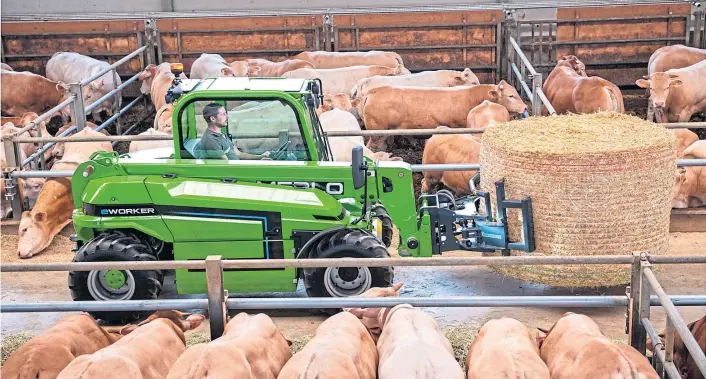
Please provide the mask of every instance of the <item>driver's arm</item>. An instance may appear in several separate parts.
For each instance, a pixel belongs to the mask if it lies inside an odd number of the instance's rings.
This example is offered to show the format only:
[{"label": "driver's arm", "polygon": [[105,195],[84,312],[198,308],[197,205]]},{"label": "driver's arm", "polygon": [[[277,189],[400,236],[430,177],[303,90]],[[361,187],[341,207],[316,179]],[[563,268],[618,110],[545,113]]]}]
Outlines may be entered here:
[{"label": "driver's arm", "polygon": [[249,160],[255,160],[262,159],[269,156],[269,152],[266,152],[262,154],[252,154],[240,151],[234,143],[234,147],[235,153],[240,159]]}]

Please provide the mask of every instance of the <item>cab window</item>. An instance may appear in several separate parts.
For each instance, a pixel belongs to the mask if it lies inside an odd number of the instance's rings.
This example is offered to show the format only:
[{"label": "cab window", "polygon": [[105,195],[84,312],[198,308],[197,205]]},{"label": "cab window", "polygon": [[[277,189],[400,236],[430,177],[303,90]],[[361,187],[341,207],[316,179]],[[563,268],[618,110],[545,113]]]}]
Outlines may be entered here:
[{"label": "cab window", "polygon": [[[309,161],[309,155],[305,141],[302,137],[300,125],[295,110],[287,102],[277,99],[253,99],[251,100],[227,100],[223,101],[201,100],[190,102],[180,119],[182,123],[182,156],[203,159],[209,159],[229,149],[233,151],[219,157],[223,159],[264,159]],[[220,106],[213,126],[210,130],[203,112],[213,115],[214,102]],[[188,128],[188,125],[195,125],[195,128]],[[219,132],[213,131],[218,128]]]}]

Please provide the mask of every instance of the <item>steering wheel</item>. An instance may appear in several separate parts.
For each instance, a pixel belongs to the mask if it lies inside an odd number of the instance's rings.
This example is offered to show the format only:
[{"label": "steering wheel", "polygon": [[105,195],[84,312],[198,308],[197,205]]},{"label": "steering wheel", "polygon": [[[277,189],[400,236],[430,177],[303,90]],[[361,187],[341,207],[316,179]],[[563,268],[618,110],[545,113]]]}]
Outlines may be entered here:
[{"label": "steering wheel", "polygon": [[291,140],[288,140],[283,144],[275,150],[270,152],[269,158],[275,160],[281,159],[286,157],[287,153],[286,148],[291,144]]}]

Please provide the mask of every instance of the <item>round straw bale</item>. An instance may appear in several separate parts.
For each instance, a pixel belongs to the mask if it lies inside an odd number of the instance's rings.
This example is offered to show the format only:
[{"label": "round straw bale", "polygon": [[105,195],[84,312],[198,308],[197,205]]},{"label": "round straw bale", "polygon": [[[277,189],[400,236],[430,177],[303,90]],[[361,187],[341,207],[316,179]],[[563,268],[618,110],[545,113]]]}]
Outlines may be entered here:
[{"label": "round straw bale", "polygon": [[[481,188],[490,192],[495,211],[495,181],[505,178],[506,198],[517,201],[529,195],[532,201],[536,255],[576,256],[581,255],[630,255],[634,252],[648,252],[653,255],[667,254],[672,190],[676,166],[675,139],[672,133],[660,126],[632,116],[613,113],[594,114],[531,118],[507,123],[489,129],[483,134],[480,158]],[[618,265],[558,265],[554,266],[497,266],[495,270],[515,278],[548,285],[579,287],[591,287],[621,285],[629,282],[629,267]],[[510,238],[515,241],[522,238],[520,210],[508,210]],[[512,255],[527,254],[519,251],[512,251]]]}]

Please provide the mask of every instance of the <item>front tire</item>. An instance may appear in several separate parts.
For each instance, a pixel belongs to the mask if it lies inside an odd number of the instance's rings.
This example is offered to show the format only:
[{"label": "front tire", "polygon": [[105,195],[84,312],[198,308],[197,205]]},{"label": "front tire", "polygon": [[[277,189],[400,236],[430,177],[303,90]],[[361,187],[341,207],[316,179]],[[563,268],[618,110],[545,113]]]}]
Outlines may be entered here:
[{"label": "front tire", "polygon": [[[304,283],[307,293],[311,297],[344,297],[360,295],[372,287],[388,287],[392,285],[393,279],[393,267],[330,267],[330,268],[304,269]],[[378,238],[363,230],[357,230],[343,229],[321,240],[316,247],[315,258],[390,258],[385,246]]]},{"label": "front tire", "polygon": [[[138,300],[156,299],[161,291],[163,280],[163,274],[161,270],[96,270],[69,272],[68,280],[71,294],[74,301]],[[74,257],[74,262],[145,261],[153,261],[157,260],[150,247],[134,236],[125,234],[121,232],[102,233],[102,234],[82,246]],[[131,322],[142,316],[144,312],[130,311],[120,311],[116,312],[101,311],[97,312],[89,312],[94,318],[101,319],[110,324],[123,324]]]}]

